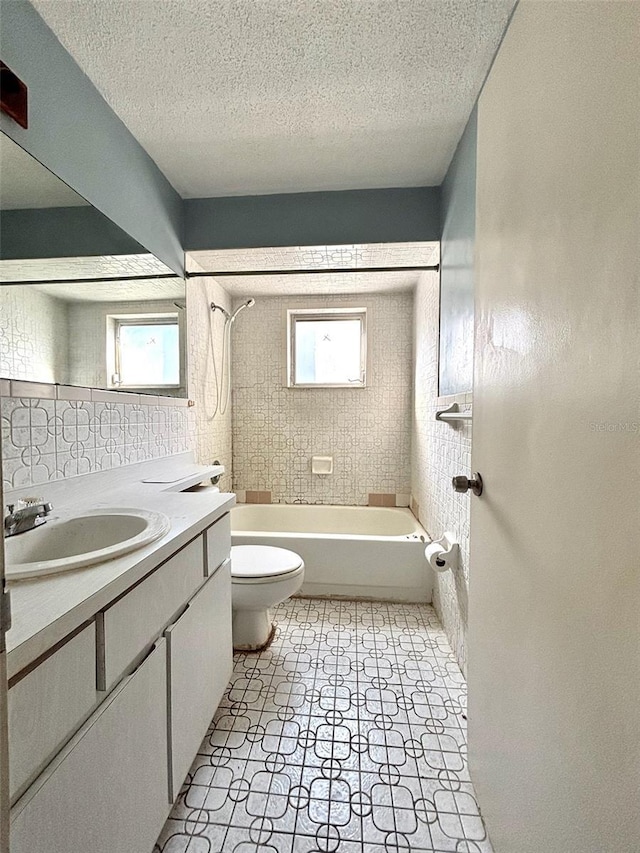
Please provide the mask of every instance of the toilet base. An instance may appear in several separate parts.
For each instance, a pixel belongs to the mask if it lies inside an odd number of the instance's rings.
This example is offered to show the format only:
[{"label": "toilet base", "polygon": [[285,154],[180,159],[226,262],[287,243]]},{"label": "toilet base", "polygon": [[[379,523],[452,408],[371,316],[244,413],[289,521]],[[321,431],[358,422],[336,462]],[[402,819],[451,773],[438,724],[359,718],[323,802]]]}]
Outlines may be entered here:
[{"label": "toilet base", "polygon": [[255,651],[263,649],[271,642],[275,630],[270,611],[266,610],[233,610],[232,619],[233,650],[242,651]]},{"label": "toilet base", "polygon": [[249,655],[254,654],[259,654],[269,648],[275,639],[276,631],[276,624],[272,623],[271,630],[266,642],[256,648],[239,648],[234,645],[233,649],[234,653],[241,653]]}]

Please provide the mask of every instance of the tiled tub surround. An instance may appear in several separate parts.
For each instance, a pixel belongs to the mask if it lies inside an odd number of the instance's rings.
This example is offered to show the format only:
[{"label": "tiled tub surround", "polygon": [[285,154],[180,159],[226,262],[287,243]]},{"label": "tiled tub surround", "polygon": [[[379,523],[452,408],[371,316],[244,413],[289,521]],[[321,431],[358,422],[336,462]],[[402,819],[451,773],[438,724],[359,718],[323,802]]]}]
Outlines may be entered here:
[{"label": "tiled tub surround", "polygon": [[[11,396],[7,386],[13,387],[15,393],[24,394],[29,387],[20,383],[1,380],[5,393],[1,398],[3,484],[5,490],[42,484],[80,474],[86,474],[171,455],[192,449],[195,441],[195,409],[187,407],[187,399],[166,398],[41,384],[30,386],[33,394],[49,393],[51,398],[36,396]],[[65,395],[95,399],[55,399],[56,395]]]},{"label": "tiled tub surround", "polygon": [[[412,315],[413,297],[410,291],[390,294],[323,297],[257,297],[255,307],[242,313],[233,333],[233,471],[235,492],[271,490],[273,502],[367,505],[370,493],[409,495],[412,358]],[[290,308],[350,307],[367,307],[368,349],[367,387],[363,389],[292,389],[287,387],[286,366],[287,362],[286,311]],[[312,455],[334,456],[334,473],[327,476],[312,475],[309,465]]]},{"label": "tiled tub surround", "polygon": [[68,364],[68,354],[65,347],[60,347],[60,342],[69,340],[67,305],[61,300],[46,294],[34,287],[1,285],[0,290],[0,376],[10,376],[16,379],[49,382],[67,382]]},{"label": "tiled tub surround", "polygon": [[467,653],[466,648],[468,588],[469,580],[469,528],[470,494],[459,494],[453,491],[450,478],[459,474],[471,475],[471,423],[451,424],[435,420],[435,413],[458,401],[461,410],[471,410],[472,394],[438,397],[438,361],[439,287],[437,273],[424,272],[416,287],[414,316],[415,352],[415,379],[412,448],[412,506],[417,513],[420,521],[432,538],[438,538],[446,531],[452,531],[460,544],[459,569],[436,574],[433,595],[434,604],[461,668],[466,672]]},{"label": "tiled tub surround", "polygon": [[155,849],[155,853],[319,853],[434,853],[487,853],[491,851],[469,778],[466,755],[465,683],[434,611],[430,606],[296,599],[279,606],[275,613],[277,632],[273,646],[257,655],[236,655],[233,679]]},{"label": "tiled tub surround", "polygon": [[[231,312],[231,299],[225,290],[212,278],[195,278],[186,281],[187,327],[187,361],[189,397],[196,402],[195,412],[196,452],[198,461],[206,465],[217,459],[225,466],[226,472],[220,482],[221,491],[231,490],[232,444],[232,397],[224,416],[219,412],[213,417],[217,397],[215,377],[210,345],[210,333],[209,324],[212,319],[216,364],[221,368],[224,319],[219,311],[211,317],[210,303],[214,302]],[[246,319],[246,312],[234,325],[233,335],[237,333],[239,326]],[[200,267],[192,261],[191,268],[195,270]]]}]

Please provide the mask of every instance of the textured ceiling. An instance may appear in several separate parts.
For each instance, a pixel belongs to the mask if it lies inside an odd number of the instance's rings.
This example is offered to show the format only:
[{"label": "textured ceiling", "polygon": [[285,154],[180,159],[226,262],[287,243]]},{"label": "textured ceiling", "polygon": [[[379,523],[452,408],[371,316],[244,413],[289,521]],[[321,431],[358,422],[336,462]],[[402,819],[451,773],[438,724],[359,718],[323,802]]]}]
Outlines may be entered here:
[{"label": "textured ceiling", "polygon": [[32,0],[34,7],[183,197],[440,184],[500,39],[515,0],[216,0]]},{"label": "textured ceiling", "polygon": [[370,274],[364,273],[297,275],[276,277],[272,276],[250,276],[239,278],[218,277],[216,281],[234,297],[246,297],[288,295],[326,295],[387,292],[413,290],[419,276],[418,272],[402,272],[400,273],[380,273]]},{"label": "textured ceiling", "polygon": [[[375,273],[355,272],[359,268],[367,268],[438,264],[439,258],[439,243],[418,243],[406,243],[264,248],[235,250],[218,250],[189,252],[186,257],[187,269],[191,271],[219,271],[223,273],[215,278],[233,297],[308,294],[325,295],[413,290],[420,273],[407,271]],[[353,269],[354,272],[304,275],[282,275],[229,277],[224,275],[225,271],[276,270],[321,270],[330,268]]]},{"label": "textured ceiling", "polygon": [[0,133],[0,209],[16,209],[83,206],[88,204],[85,200],[3,133]]},{"label": "textured ceiling", "polygon": [[144,280],[140,281],[76,283],[33,285],[26,285],[40,290],[51,296],[70,302],[124,302],[176,300],[184,301],[185,289],[184,279],[177,278],[164,281]]},{"label": "textured ceiling", "polygon": [[0,260],[0,282],[52,280],[70,280],[86,278],[98,279],[115,276],[146,276],[168,273],[168,268],[151,254],[122,255],[26,259],[10,259]]}]

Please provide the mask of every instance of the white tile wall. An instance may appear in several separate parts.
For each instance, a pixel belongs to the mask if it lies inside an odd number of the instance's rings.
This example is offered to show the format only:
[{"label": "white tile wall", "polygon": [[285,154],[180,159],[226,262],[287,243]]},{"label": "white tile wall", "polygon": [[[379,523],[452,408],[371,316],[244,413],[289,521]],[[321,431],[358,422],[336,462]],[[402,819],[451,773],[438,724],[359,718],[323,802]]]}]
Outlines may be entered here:
[{"label": "white tile wall", "polygon": [[67,346],[69,338],[68,330],[67,307],[65,303],[32,287],[18,285],[12,286],[0,286],[0,375],[25,380],[44,382],[67,382],[68,355]]},{"label": "white tile wall", "polygon": [[[390,294],[324,297],[257,297],[255,306],[241,314],[233,329],[233,469],[235,490],[270,490],[274,502],[301,502],[352,505],[366,505],[369,492],[408,494],[410,479],[412,340],[412,293]],[[337,306],[367,307],[368,313],[368,386],[364,389],[291,389],[286,387],[286,309]],[[334,474],[323,477],[311,474],[309,461],[314,454],[334,456]]]},{"label": "white tile wall", "polygon": [[[187,337],[188,395],[196,402],[195,413],[195,434],[197,460],[202,463],[209,463],[217,459],[225,466],[226,472],[219,484],[222,491],[230,490],[232,481],[232,399],[224,416],[219,413],[214,416],[217,394],[214,367],[211,351],[209,322],[212,322],[217,367],[221,369],[222,351],[223,315],[219,312],[211,313],[210,302],[222,305],[227,311],[231,311],[231,301],[229,296],[215,280],[210,278],[196,278],[187,281],[186,288],[188,333]],[[236,322],[234,332],[239,327]]]},{"label": "white tile wall", "polygon": [[416,289],[414,313],[415,357],[415,381],[412,450],[412,494],[419,507],[420,521],[432,537],[440,537],[445,530],[453,531],[460,543],[460,567],[458,571],[437,574],[434,590],[434,604],[461,667],[466,673],[466,647],[469,569],[469,525],[470,495],[457,494],[452,490],[451,479],[456,474],[470,475],[471,455],[471,423],[454,427],[435,420],[435,412],[456,401],[462,410],[471,409],[472,394],[438,398],[437,394],[438,370],[439,286],[437,273],[426,272],[422,274]]},{"label": "white tile wall", "polygon": [[102,402],[78,400],[2,397],[1,404],[3,485],[6,489],[39,484],[156,458],[192,449],[195,441],[195,410],[181,405]]}]

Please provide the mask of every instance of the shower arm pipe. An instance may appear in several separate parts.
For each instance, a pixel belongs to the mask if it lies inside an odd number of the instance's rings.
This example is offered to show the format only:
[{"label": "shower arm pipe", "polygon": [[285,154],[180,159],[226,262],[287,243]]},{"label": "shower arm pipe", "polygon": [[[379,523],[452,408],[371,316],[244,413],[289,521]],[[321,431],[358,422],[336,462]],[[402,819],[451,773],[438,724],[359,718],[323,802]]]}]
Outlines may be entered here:
[{"label": "shower arm pipe", "polygon": [[219,311],[222,313],[225,319],[225,323],[231,320],[231,316],[229,313],[223,306],[219,305],[212,301],[210,304],[210,308],[212,312]]},{"label": "shower arm pipe", "polygon": [[428,271],[439,271],[440,264],[424,265],[377,267],[342,268],[327,268],[305,269],[266,270],[240,271],[236,270],[218,271],[197,271],[184,273],[186,278],[209,277],[275,276],[298,275],[361,273]]},{"label": "shower arm pipe", "polygon": [[255,298],[249,298],[238,306],[231,315],[223,306],[219,305],[212,301],[210,304],[210,308],[212,312],[219,311],[222,313],[225,319],[225,326],[233,324],[240,312],[245,309],[255,305]]}]

